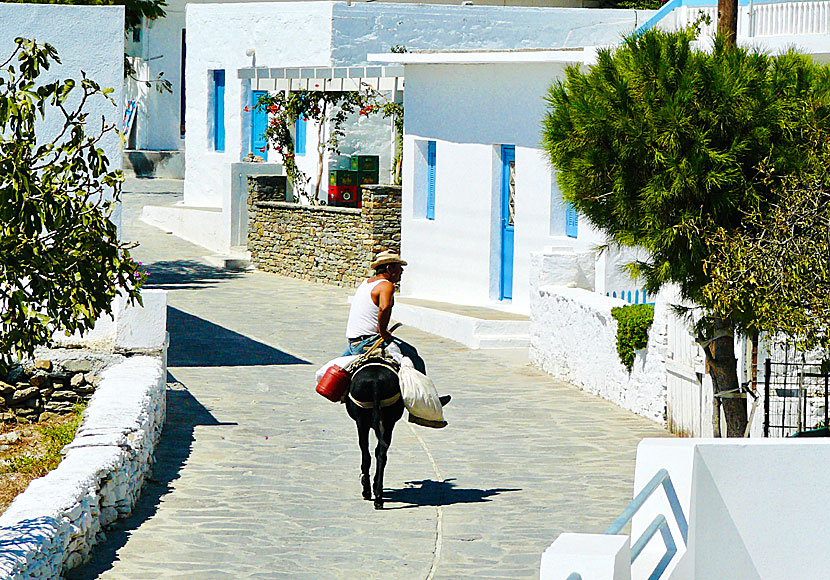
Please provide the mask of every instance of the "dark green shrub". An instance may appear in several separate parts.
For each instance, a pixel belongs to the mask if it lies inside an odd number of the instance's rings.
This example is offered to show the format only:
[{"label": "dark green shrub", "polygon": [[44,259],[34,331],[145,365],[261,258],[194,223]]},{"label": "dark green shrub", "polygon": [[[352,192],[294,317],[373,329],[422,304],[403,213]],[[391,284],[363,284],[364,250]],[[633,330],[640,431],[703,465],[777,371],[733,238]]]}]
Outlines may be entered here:
[{"label": "dark green shrub", "polygon": [[645,348],[648,338],[648,332],[653,322],[654,312],[654,305],[640,304],[612,308],[611,313],[618,323],[617,332],[617,351],[622,363],[630,374],[635,357],[635,350]]}]

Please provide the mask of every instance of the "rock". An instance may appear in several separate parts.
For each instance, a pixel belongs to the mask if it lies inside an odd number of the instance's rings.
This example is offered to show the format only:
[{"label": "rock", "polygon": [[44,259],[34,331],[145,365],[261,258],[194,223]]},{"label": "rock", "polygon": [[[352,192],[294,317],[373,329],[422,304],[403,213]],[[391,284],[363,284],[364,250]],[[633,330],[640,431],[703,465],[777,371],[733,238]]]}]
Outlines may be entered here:
[{"label": "rock", "polygon": [[65,414],[73,411],[74,403],[68,402],[52,401],[44,405],[44,410],[50,412],[62,414]]},{"label": "rock", "polygon": [[80,398],[76,392],[72,390],[60,390],[52,393],[51,398],[52,401],[70,401],[74,403],[76,401]]},{"label": "rock", "polygon": [[7,383],[0,381],[0,396],[4,396],[9,394],[13,392],[15,389],[15,387]]},{"label": "rock", "polygon": [[40,414],[38,420],[42,422],[44,421],[48,421],[59,418],[63,415],[53,412],[45,411]]},{"label": "rock", "polygon": [[61,385],[68,386],[70,379],[70,375],[63,373],[50,373],[49,377],[53,385],[57,387]]},{"label": "rock", "polygon": [[9,412],[0,412],[0,422],[7,423],[12,421],[15,419],[15,415],[13,413]]},{"label": "rock", "polygon": [[31,386],[30,387],[16,390],[12,396],[10,403],[12,405],[18,404],[28,400],[39,395],[40,391],[37,387]]},{"label": "rock", "polygon": [[79,372],[73,375],[70,380],[70,385],[73,387],[78,387],[84,384],[85,381],[84,374]]},{"label": "rock", "polygon": [[0,444],[0,453],[2,453],[7,451],[11,449],[11,445],[4,444]]},{"label": "rock", "polygon": [[94,372],[89,372],[91,373],[86,373],[84,376],[85,382],[92,385],[97,384],[98,379],[98,375]]},{"label": "rock", "polygon": [[0,444],[12,444],[17,443],[20,439],[20,434],[16,431],[11,431],[4,434],[0,434]]},{"label": "rock", "polygon": [[35,369],[42,369],[48,371],[52,369],[52,361],[44,359],[37,359],[35,362]]},{"label": "rock", "polygon": [[66,360],[63,364],[64,369],[68,372],[73,373],[79,372],[84,373],[89,372],[93,370],[94,364],[92,360],[85,359]]},{"label": "rock", "polygon": [[46,374],[38,373],[29,378],[29,383],[33,386],[38,388],[42,388],[48,385],[48,377]]}]

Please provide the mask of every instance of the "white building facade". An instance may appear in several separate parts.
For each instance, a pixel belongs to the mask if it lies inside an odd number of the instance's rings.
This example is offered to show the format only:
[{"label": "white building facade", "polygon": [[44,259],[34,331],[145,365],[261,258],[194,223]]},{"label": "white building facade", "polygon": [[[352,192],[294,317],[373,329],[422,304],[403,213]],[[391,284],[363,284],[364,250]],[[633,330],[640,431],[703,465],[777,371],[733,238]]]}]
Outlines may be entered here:
[{"label": "white building facade", "polygon": [[[403,188],[402,252],[410,263],[401,291],[406,296],[457,303],[508,308],[521,313],[528,313],[531,276],[543,274],[559,285],[614,292],[624,288],[640,294],[631,280],[616,267],[617,253],[598,255],[593,250],[606,239],[564,201],[553,170],[541,147],[542,122],[547,111],[546,95],[553,82],[564,79],[566,66],[591,64],[596,56],[594,47],[579,50],[446,53],[417,53],[376,57],[405,65],[406,86]],[[618,31],[595,31],[594,44],[613,43],[619,36]],[[551,255],[544,269],[531,265],[531,254],[544,251]]]},{"label": "white building facade", "polygon": [[[309,70],[368,66],[367,53],[387,53],[392,47],[401,45],[411,49],[500,49],[558,47],[595,43],[598,35],[611,43],[643,21],[649,15],[631,10],[605,10],[365,3],[349,5],[343,2],[288,2],[187,5],[186,114],[186,166],[183,204],[173,208],[149,208],[145,213],[146,220],[217,252],[228,252],[231,247],[245,245],[246,235],[244,172],[249,171],[282,173],[270,151],[267,164],[240,163],[252,150],[251,114],[244,109],[252,104],[252,90],[277,90],[276,73],[295,66],[301,73]],[[367,130],[359,142],[366,143],[365,134],[371,133],[389,143],[381,154],[381,176],[388,175],[391,162],[391,123],[376,121],[375,129]],[[304,173],[315,176],[318,169],[314,155],[316,127],[306,128],[307,157],[297,161]],[[355,141],[344,143],[343,153],[361,152]]]}]

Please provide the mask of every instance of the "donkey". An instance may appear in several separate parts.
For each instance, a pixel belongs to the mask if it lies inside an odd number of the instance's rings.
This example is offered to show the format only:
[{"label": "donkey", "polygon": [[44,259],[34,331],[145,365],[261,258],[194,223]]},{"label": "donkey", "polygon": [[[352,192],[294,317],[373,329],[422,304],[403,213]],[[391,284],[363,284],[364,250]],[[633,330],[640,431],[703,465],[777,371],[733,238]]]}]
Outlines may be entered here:
[{"label": "donkey", "polygon": [[[366,500],[372,500],[374,490],[374,508],[378,510],[383,509],[383,475],[395,424],[403,415],[404,405],[401,395],[397,371],[391,364],[381,359],[370,359],[353,373],[349,394],[346,399],[347,412],[357,425],[359,445],[362,453],[361,472],[362,498]],[[369,448],[369,429],[374,429],[378,444],[375,450],[376,465],[373,486],[370,486],[371,455]]]}]

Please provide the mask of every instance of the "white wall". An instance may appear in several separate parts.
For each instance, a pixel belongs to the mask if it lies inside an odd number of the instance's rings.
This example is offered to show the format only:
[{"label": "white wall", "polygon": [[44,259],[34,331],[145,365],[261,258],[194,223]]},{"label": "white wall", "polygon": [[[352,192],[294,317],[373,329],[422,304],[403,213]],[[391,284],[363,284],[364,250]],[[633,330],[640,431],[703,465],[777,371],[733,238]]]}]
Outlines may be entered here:
[{"label": "white wall", "polygon": [[[230,163],[238,162],[247,152],[242,150],[243,130],[248,130],[247,115],[243,120],[243,109],[250,101],[249,82],[237,78],[237,69],[253,66],[252,58],[245,55],[247,49],[254,47],[256,64],[274,66],[330,66],[331,28],[331,3],[327,2],[277,3],[241,3],[202,5],[191,4],[187,5],[187,52],[186,165],[184,191],[185,204],[193,206],[222,207],[224,196],[230,192]],[[225,152],[213,151],[209,104],[209,70],[224,69],[226,74],[225,113]]]},{"label": "white wall", "polygon": [[[123,86],[123,28],[124,8],[119,6],[106,7],[24,4],[1,4],[0,9],[0,53],[3,61],[15,47],[14,38],[21,37],[35,40],[40,44],[49,43],[55,47],[62,63],[53,65],[39,76],[38,82],[45,83],[58,79],[72,78],[80,82],[81,70],[103,87],[113,88],[112,96],[116,106],[103,98],[96,98],[88,103],[89,118],[100,121],[102,115],[110,122],[120,121],[120,103]],[[102,146],[110,159],[112,167],[121,168],[118,156],[120,140],[117,135],[108,135]],[[53,116],[47,115],[44,128],[48,133],[53,134],[63,127],[58,115]],[[95,38],[96,42],[90,42],[89,38]]]},{"label": "white wall", "polygon": [[[120,128],[123,98],[124,8],[120,6],[108,7],[2,3],[0,7],[0,61],[5,60],[14,48],[16,36],[37,40],[39,44],[48,43],[56,48],[62,64],[54,64],[38,78],[38,82],[45,84],[54,80],[72,78],[80,83],[82,69],[88,77],[102,86],[114,89],[111,95],[115,105],[99,95],[87,102],[86,110],[89,114],[90,135],[99,126],[102,115],[109,124],[115,124]],[[119,135],[111,131],[100,143],[109,161],[110,170],[122,169],[121,144]],[[46,120],[37,126],[39,140],[56,134],[64,125],[58,115],[47,114]],[[121,222],[116,215],[116,223]]]},{"label": "white wall", "polygon": [[[666,517],[678,551],[663,577],[673,580],[702,580],[726,578],[731,580],[804,579],[825,577],[830,561],[826,545],[830,503],[822,500],[830,462],[830,441],[818,439],[779,440],[679,439],[646,439],[638,446],[633,497],[637,495],[659,470],[665,468],[668,472],[689,526],[688,547],[684,543],[663,489],[658,487],[637,513],[632,523],[631,545],[659,513]],[[591,534],[561,535],[545,553],[556,553],[555,566],[545,567],[545,556],[542,561],[542,580],[561,580],[585,563],[603,566],[596,576],[615,580],[628,580],[628,574],[618,569],[609,554],[608,538]],[[665,549],[658,533],[631,568],[630,578],[637,580],[647,579]]]},{"label": "white wall", "polygon": [[636,352],[633,368],[630,374],[622,364],[616,351],[617,321],[611,316],[611,308],[626,304],[621,300],[606,297],[585,289],[544,286],[532,291],[530,333],[531,337],[530,358],[533,363],[555,377],[568,382],[660,424],[665,424],[666,394],[666,304],[661,301],[657,302],[646,348]]},{"label": "white wall", "polygon": [[[500,240],[499,224],[501,175],[500,144],[516,145],[516,198],[513,295],[512,308],[526,313],[529,309],[530,252],[552,246],[585,250],[602,241],[602,237],[581,219],[579,239],[564,236],[564,214],[562,196],[547,159],[540,148],[542,122],[547,108],[544,98],[552,80],[563,77],[564,63],[536,63],[524,64],[406,65],[406,78],[402,251],[410,263],[402,288],[406,295],[472,304],[486,304],[498,299]],[[418,145],[427,140],[437,141],[435,220],[426,220],[416,201],[421,182],[418,175]],[[433,283],[437,278],[449,282],[439,286]]]}]

